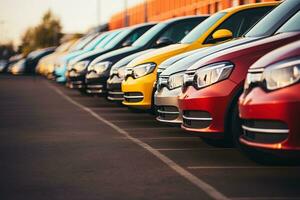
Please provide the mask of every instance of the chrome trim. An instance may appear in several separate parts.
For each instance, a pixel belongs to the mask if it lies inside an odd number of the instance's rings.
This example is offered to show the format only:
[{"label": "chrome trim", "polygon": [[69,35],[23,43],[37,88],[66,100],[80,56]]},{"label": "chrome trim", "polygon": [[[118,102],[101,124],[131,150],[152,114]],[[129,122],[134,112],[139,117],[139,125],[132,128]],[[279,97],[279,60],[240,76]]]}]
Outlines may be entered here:
[{"label": "chrome trim", "polygon": [[88,90],[87,88],[86,92],[92,94],[94,93],[95,94],[103,93],[103,90],[99,89],[101,90]]},{"label": "chrome trim", "polygon": [[124,95],[124,98],[130,99],[143,98],[145,97],[143,96],[130,96]]},{"label": "chrome trim", "polygon": [[194,121],[212,121],[212,118],[199,118],[187,117],[183,115],[183,119]]},{"label": "chrome trim", "polygon": [[84,87],[81,85],[77,85],[71,84],[70,83],[69,88],[74,89],[80,89]]},{"label": "chrome trim", "polygon": [[82,84],[84,82],[82,81],[70,81],[71,84]]},{"label": "chrome trim", "polygon": [[125,93],[121,92],[118,92],[108,91],[109,95],[110,94],[123,95]]},{"label": "chrome trim", "polygon": [[246,131],[254,132],[267,133],[273,133],[275,134],[280,133],[282,134],[289,133],[289,129],[270,129],[254,128],[248,127],[244,125],[242,125],[242,128]]},{"label": "chrome trim", "polygon": [[103,88],[103,85],[87,85],[87,88],[94,89]]},{"label": "chrome trim", "polygon": [[123,101],[125,99],[123,98],[116,98],[108,96],[107,95],[107,99],[114,101]]},{"label": "chrome trim", "polygon": [[263,68],[260,68],[256,69],[249,69],[248,72],[253,73],[260,73],[264,72],[265,69]]},{"label": "chrome trim", "polygon": [[163,111],[158,109],[157,111],[158,113],[167,114],[176,114],[177,115],[178,113],[178,116],[180,112],[175,112],[167,111]]},{"label": "chrome trim", "polygon": [[178,124],[182,124],[182,121],[176,120],[178,119],[170,120],[166,120],[162,119],[159,117],[157,117],[156,120],[160,122],[172,123],[175,124],[175,123]]}]

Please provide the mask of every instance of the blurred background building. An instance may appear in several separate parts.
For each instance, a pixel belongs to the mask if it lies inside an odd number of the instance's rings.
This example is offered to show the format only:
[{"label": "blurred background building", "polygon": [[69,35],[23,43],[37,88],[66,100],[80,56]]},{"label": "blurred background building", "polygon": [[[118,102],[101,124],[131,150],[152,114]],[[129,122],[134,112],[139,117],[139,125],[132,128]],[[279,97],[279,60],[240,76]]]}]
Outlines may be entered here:
[{"label": "blurred background building", "polygon": [[150,21],[159,21],[181,16],[200,14],[212,14],[221,10],[234,6],[250,3],[266,2],[275,1],[273,0],[145,0],[144,2],[128,8],[122,11],[117,13],[112,16],[109,22],[109,29],[114,29]]}]

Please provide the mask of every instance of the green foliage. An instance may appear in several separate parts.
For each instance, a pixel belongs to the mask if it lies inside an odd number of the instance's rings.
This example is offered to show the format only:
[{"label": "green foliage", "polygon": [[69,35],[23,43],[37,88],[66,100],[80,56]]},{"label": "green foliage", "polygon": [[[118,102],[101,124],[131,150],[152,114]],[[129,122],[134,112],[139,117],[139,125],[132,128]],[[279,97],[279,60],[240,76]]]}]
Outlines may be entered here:
[{"label": "green foliage", "polygon": [[54,16],[52,12],[50,10],[45,13],[45,14],[42,19],[41,23],[36,26],[37,27],[31,27],[27,29],[22,38],[22,42],[21,49],[22,53],[26,55],[32,51],[41,48],[43,48],[51,46],[55,46],[59,45],[61,37],[63,36],[61,32],[62,28],[60,22],[60,20]]}]

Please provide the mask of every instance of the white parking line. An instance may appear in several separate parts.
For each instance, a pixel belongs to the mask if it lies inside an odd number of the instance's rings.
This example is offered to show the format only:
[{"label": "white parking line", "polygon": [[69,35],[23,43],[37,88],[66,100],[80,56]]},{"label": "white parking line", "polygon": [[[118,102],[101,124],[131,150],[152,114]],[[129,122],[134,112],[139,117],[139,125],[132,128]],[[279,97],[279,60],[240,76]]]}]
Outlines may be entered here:
[{"label": "white parking line", "polygon": [[50,83],[46,82],[49,87],[64,98],[65,99],[76,106],[80,108],[88,113],[98,120],[107,125],[118,132],[123,135],[136,144],[140,146],[152,154],[163,162],[180,175],[189,181],[203,191],[212,198],[216,200],[229,200],[229,198],[227,197],[215,188],[207,183],[203,180],[197,177],[189,172],[169,158],[147,144],[138,139],[131,136],[128,132],[124,130],[112,123],[103,118],[96,113],[94,112],[90,109],[82,105],[66,95],[59,89],[50,84]]}]

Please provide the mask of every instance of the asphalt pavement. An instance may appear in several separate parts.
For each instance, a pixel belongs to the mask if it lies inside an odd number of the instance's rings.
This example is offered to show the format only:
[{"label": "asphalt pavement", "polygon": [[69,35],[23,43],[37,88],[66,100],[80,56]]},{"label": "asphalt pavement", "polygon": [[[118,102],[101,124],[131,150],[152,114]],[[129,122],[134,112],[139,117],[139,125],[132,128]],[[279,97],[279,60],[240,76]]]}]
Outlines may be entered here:
[{"label": "asphalt pavement", "polygon": [[80,200],[115,200],[124,199],[129,200],[140,199],[191,199],[204,200],[208,199],[259,200],[300,200],[300,166],[262,166],[250,160],[237,150],[233,148],[219,148],[207,145],[195,134],[186,133],[177,127],[167,126],[156,121],[154,116],[148,113],[131,111],[124,107],[101,98],[80,95],[76,90],[72,90],[41,77],[0,75],[0,200]]}]

